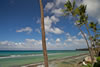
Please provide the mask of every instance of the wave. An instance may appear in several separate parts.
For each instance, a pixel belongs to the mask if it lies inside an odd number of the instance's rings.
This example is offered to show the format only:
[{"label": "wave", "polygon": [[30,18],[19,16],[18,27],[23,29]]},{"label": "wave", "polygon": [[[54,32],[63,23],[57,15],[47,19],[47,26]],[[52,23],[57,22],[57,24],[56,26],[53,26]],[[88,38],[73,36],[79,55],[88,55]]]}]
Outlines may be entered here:
[{"label": "wave", "polygon": [[[30,54],[28,55],[14,55],[6,56],[2,57],[4,56],[0,57],[0,59],[13,58],[25,57],[38,56],[43,56],[43,54]],[[63,53],[52,53],[50,54],[47,55],[54,55],[61,54]]]},{"label": "wave", "polygon": [[13,55],[2,57],[0,57],[0,59],[12,58],[23,57],[35,56],[43,56],[43,54],[33,54],[29,55]]}]

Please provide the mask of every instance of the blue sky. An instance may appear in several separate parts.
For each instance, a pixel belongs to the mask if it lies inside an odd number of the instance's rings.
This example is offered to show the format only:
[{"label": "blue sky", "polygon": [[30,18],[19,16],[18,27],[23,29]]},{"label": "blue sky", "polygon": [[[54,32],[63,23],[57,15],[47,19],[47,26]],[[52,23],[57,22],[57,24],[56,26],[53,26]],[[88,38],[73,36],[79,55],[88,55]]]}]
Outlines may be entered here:
[{"label": "blue sky", "polygon": [[[0,0],[0,50],[18,50],[37,50],[42,49],[41,44],[41,32],[40,15],[40,11],[39,0]],[[46,34],[47,48],[47,49],[52,50],[69,50],[79,48],[85,48],[86,46],[84,39],[82,38],[80,33],[78,29],[74,25],[72,18],[73,17],[65,17],[61,16],[64,14],[61,11],[66,0],[43,0],[44,12],[44,17]],[[100,21],[100,15],[98,10],[100,10],[100,6],[99,5],[100,1],[98,0],[95,1],[95,2],[92,0],[93,1],[87,0],[82,1],[84,2],[78,1],[77,5],[81,4],[79,3],[83,3],[87,4],[87,12],[92,20]],[[90,6],[94,3],[95,8],[94,8]]]}]

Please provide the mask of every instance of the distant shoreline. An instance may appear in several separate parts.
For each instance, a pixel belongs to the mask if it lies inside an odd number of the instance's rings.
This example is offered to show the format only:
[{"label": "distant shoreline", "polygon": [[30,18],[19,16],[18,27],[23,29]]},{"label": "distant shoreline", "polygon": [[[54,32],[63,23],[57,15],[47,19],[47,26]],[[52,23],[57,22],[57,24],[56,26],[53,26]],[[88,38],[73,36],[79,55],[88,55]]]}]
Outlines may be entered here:
[{"label": "distant shoreline", "polygon": [[[8,51],[12,51],[10,52],[18,51],[22,51],[20,52],[27,51],[25,52],[30,51],[32,51],[30,52],[35,51],[41,51],[42,52],[44,50],[0,50],[0,52],[1,52],[5,51],[3,52]],[[46,50],[49,51],[89,51],[86,49],[76,49],[74,50]]]},{"label": "distant shoreline", "polygon": [[[1,51],[43,51],[41,50],[0,50]],[[76,51],[74,50],[46,50],[49,51]]]}]

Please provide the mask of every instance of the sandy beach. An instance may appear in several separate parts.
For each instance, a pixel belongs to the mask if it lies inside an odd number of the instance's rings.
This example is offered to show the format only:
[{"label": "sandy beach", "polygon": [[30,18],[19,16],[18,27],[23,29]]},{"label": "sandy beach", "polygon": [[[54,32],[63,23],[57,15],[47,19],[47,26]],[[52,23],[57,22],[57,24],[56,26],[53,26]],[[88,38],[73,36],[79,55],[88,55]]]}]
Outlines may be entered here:
[{"label": "sandy beach", "polygon": [[[65,57],[58,59],[49,60],[49,67],[78,67],[80,65],[78,63],[82,61],[84,57],[85,57],[89,54],[86,53],[84,54],[82,54],[74,56],[69,57]],[[44,67],[43,62],[39,62],[41,63],[32,64],[21,66],[22,67]]]}]

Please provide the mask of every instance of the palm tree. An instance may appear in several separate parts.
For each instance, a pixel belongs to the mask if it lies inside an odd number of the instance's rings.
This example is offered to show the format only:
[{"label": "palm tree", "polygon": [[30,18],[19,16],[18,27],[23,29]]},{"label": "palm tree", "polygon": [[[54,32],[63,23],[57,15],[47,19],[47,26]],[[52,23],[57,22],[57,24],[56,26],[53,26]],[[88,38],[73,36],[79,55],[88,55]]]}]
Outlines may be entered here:
[{"label": "palm tree", "polygon": [[80,5],[79,8],[79,13],[81,14],[78,14],[80,18],[80,20],[79,20],[83,26],[84,24],[88,33],[89,38],[91,46],[92,58],[91,57],[92,61],[92,67],[93,67],[94,61],[93,63],[94,58],[94,54],[93,49],[94,51],[92,43],[94,44],[93,40],[92,42],[92,37],[90,31],[89,32],[88,21],[88,16],[86,16],[86,6],[84,5]]},{"label": "palm tree", "polygon": [[43,49],[44,61],[45,67],[48,67],[48,58],[46,46],[45,33],[44,18],[43,6],[42,1],[42,0],[40,0],[40,4],[41,16],[41,24],[42,36],[42,45]]},{"label": "palm tree", "polygon": [[91,22],[89,24],[89,28],[91,29],[94,34],[92,37],[93,42],[94,42],[93,46],[95,50],[95,54],[97,55],[98,51],[97,52],[96,46],[100,46],[99,45],[100,40],[99,42],[100,32],[97,31],[100,31],[100,29],[98,27],[98,21],[97,23]]},{"label": "palm tree", "polygon": [[92,54],[91,49],[90,49],[88,41],[85,34],[81,29],[80,26],[76,25],[80,31],[83,36],[83,38],[85,39],[89,52],[92,60],[93,55],[92,57]]},{"label": "palm tree", "polygon": [[[77,21],[76,22],[75,21],[76,25],[80,31],[84,38],[87,44],[87,46],[89,50],[89,51],[92,61],[93,64],[93,54],[89,46],[88,40],[87,39],[84,33],[81,29],[80,27],[84,24],[86,24],[82,22],[87,21],[88,16],[86,16],[84,15],[86,10],[86,6],[84,5],[80,5],[79,7],[75,8],[76,7],[75,4],[75,0],[74,0],[72,4],[69,0],[68,0],[65,5],[64,5],[66,9],[63,10],[64,12],[65,17],[67,15],[71,15],[75,17],[76,17]],[[90,36],[89,30],[88,32],[89,36]],[[86,26],[87,30],[89,29],[87,28]]]}]

